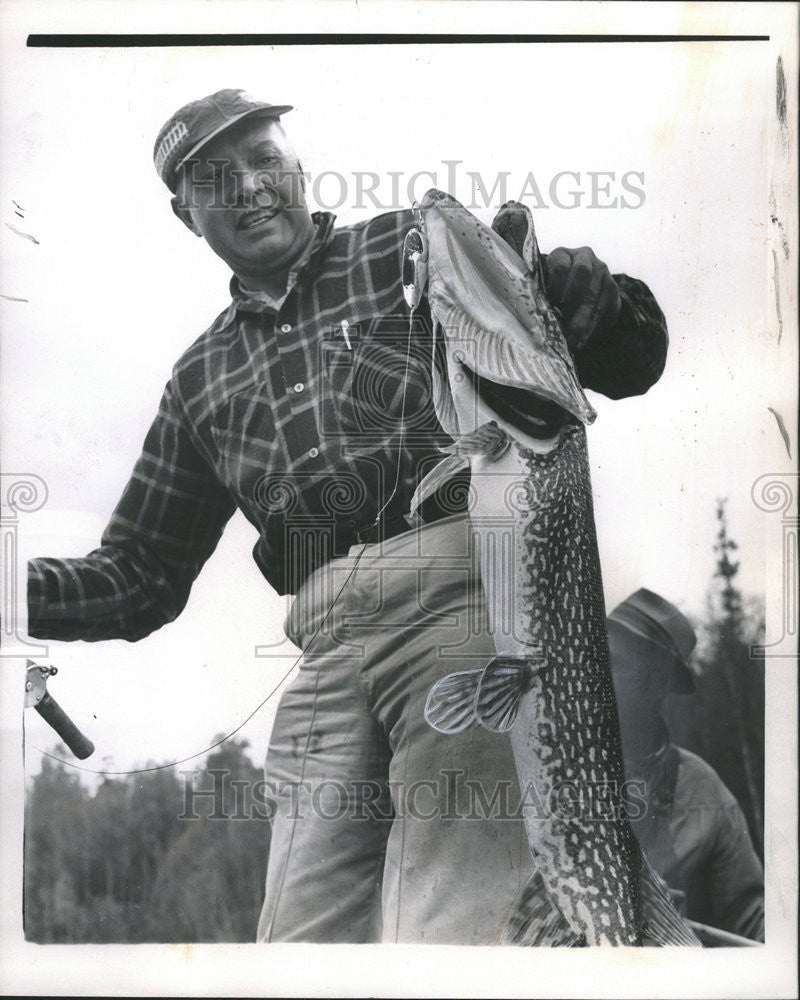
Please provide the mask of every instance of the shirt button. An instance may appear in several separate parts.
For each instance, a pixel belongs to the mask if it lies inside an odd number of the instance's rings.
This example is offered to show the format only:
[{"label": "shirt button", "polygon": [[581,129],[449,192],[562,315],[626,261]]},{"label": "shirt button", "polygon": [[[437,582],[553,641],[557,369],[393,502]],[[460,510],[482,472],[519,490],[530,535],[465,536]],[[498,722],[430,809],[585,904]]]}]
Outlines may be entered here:
[{"label": "shirt button", "polygon": [[313,459],[318,457],[319,453],[319,452],[318,448],[314,447],[310,449],[308,453],[309,457]]},{"label": "shirt button", "polygon": [[291,332],[292,328],[290,324],[286,323],[285,323],[280,326],[280,331],[285,334]]},{"label": "shirt button", "polygon": [[295,384],[293,388],[294,392],[298,393],[302,392],[304,388],[304,384],[301,382],[299,382]]}]

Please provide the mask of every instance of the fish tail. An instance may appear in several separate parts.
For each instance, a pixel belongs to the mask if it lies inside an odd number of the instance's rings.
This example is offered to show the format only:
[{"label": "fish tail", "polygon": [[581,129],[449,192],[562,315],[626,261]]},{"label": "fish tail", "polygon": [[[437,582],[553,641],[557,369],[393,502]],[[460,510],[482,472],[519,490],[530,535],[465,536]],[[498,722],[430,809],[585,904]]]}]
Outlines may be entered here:
[{"label": "fish tail", "polygon": [[[586,938],[572,928],[556,904],[552,901],[540,872],[535,871],[515,900],[501,930],[500,944],[527,947],[586,946]],[[640,851],[640,871],[641,943],[645,946],[677,946],[702,947],[701,942],[677,912],[664,882],[652,867],[645,854]]]},{"label": "fish tail", "polygon": [[527,947],[578,947],[586,945],[585,937],[573,930],[557,906],[552,902],[539,871],[535,871],[517,897],[501,930],[500,944]]},{"label": "fish tail", "polygon": [[641,860],[640,877],[640,901],[642,921],[642,935],[646,944],[652,943],[659,946],[683,946],[702,947],[701,941],[693,932],[679,914],[672,901],[666,885],[663,880],[653,868],[643,851],[640,851]]}]

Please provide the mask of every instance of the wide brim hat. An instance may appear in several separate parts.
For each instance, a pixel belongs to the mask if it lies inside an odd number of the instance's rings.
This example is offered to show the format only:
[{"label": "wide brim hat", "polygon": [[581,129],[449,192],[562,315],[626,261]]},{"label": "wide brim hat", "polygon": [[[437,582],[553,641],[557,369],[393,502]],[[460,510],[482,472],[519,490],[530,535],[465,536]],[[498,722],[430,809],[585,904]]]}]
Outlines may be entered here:
[{"label": "wide brim hat", "polygon": [[690,693],[695,691],[694,673],[690,665],[691,656],[696,645],[696,635],[690,622],[675,606],[654,592],[641,588],[616,607],[608,617],[607,623],[610,635],[615,634],[624,641],[627,636],[636,637],[637,645],[642,647],[642,639],[653,651],[662,654],[653,661],[665,663],[671,668],[670,689],[673,693]]}]

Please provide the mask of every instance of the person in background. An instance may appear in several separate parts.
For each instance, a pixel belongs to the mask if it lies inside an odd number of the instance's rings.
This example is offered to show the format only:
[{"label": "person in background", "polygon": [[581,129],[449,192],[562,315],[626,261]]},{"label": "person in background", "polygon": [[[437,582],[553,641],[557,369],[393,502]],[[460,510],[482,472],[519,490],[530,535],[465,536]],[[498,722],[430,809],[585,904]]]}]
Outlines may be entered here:
[{"label": "person in background", "polygon": [[638,793],[630,811],[634,832],[655,869],[662,875],[686,918],[757,941],[764,941],[764,895],[762,866],[752,844],[741,807],[715,771],[697,755],[672,743],[661,709],[665,698],[670,693],[688,694],[696,690],[689,662],[697,640],[691,624],[672,604],[650,590],[640,589],[615,608],[607,618],[612,669],[619,713],[627,780]]}]

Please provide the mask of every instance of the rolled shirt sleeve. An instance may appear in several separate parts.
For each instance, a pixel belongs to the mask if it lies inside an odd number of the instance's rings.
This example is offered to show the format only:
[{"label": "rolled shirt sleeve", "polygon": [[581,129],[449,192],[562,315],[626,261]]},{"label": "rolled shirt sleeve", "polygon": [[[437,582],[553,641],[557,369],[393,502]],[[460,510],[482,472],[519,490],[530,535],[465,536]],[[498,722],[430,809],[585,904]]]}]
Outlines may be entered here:
[{"label": "rolled shirt sleeve", "polygon": [[175,618],[183,609],[196,576],[216,546],[224,527],[236,507],[229,492],[222,486],[187,430],[171,383],[167,388],[130,479],[102,537],[100,547],[81,558],[36,558],[28,563],[28,632],[34,638],[93,641],[114,638],[136,641]]}]

